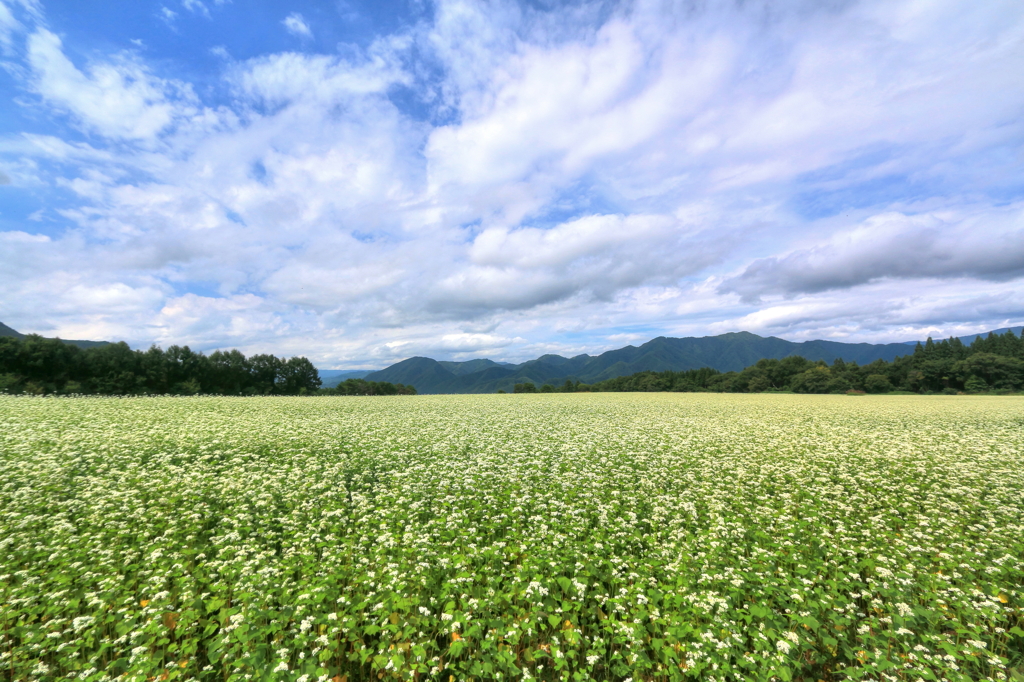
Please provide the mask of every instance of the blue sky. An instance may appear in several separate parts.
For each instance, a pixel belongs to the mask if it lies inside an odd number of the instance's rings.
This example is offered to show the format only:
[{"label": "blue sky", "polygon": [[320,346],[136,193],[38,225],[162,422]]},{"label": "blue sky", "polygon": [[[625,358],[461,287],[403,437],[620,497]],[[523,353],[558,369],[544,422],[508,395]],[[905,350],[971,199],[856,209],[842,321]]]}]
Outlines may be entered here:
[{"label": "blue sky", "polygon": [[412,355],[520,361],[544,353],[593,353],[660,335],[697,336],[742,330],[785,338],[888,342],[1019,325],[1024,318],[1024,7],[1015,1],[676,2],[257,2],[248,0],[84,1],[0,0],[0,157],[0,320],[21,331],[81,338],[307,355],[320,367],[380,367]]}]

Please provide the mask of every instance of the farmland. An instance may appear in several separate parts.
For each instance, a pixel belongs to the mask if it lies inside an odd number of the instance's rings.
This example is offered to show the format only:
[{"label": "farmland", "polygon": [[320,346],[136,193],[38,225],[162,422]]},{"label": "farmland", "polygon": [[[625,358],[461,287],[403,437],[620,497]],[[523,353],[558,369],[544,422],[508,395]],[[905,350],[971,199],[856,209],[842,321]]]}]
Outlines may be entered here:
[{"label": "farmland", "polygon": [[387,679],[528,680],[1004,680],[1024,663],[1024,405],[1019,398],[666,394],[559,394],[353,398],[53,398],[0,396],[0,679],[251,680],[348,681]]}]

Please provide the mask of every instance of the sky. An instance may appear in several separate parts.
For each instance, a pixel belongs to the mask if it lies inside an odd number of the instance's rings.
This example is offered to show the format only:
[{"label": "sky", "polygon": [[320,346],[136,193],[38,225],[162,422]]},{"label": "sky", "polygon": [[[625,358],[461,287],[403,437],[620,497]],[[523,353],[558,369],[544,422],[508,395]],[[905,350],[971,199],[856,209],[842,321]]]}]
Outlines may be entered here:
[{"label": "sky", "polygon": [[1024,4],[1017,0],[765,0],[593,2],[414,0],[272,2],[268,0],[0,0],[0,321],[22,332],[78,339],[125,340],[134,348],[172,345],[308,356],[320,368],[379,368],[411,356],[521,361],[547,353],[596,353],[661,336],[702,336],[742,330],[799,341],[892,342],[972,333],[1024,322]]}]

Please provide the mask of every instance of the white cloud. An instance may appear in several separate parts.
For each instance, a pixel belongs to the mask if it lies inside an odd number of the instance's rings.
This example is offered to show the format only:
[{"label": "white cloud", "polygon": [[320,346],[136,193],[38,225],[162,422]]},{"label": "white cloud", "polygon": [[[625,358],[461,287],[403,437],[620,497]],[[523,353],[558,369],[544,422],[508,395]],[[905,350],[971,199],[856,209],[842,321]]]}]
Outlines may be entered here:
[{"label": "white cloud", "polygon": [[208,18],[210,15],[209,10],[205,4],[200,0],[182,0],[182,6],[186,9],[193,13],[202,15]]},{"label": "white cloud", "polygon": [[720,291],[740,293],[747,300],[756,301],[762,295],[820,291],[848,288],[883,278],[907,279],[943,277],[972,277],[977,279],[1010,280],[1024,276],[1024,204],[998,209],[991,208],[965,215],[947,211],[910,215],[895,212],[871,216],[855,229],[835,234],[823,243],[752,262],[741,274],[722,283]]},{"label": "white cloud", "polygon": [[285,18],[282,22],[288,32],[296,36],[304,38],[312,38],[312,32],[309,25],[300,13],[294,12]]},{"label": "white cloud", "polygon": [[282,53],[255,59],[239,65],[231,73],[231,79],[239,93],[273,106],[296,101],[311,101],[322,107],[347,96],[381,93],[396,83],[405,82],[407,78],[400,66],[380,58],[356,65],[350,64],[339,58],[325,55],[312,56],[294,53]]},{"label": "white cloud", "polygon": [[60,38],[50,31],[40,28],[28,37],[27,59],[33,73],[32,87],[44,100],[69,113],[87,128],[108,137],[135,139],[151,138],[167,128],[176,117],[194,114],[194,96],[188,85],[153,77],[146,67],[126,56],[112,62],[95,63],[84,74],[64,55]]},{"label": "white cloud", "polygon": [[2,2],[0,2],[0,47],[3,47],[5,51],[9,51],[12,46],[12,42],[13,34],[21,29],[22,25],[14,16],[10,9]]}]

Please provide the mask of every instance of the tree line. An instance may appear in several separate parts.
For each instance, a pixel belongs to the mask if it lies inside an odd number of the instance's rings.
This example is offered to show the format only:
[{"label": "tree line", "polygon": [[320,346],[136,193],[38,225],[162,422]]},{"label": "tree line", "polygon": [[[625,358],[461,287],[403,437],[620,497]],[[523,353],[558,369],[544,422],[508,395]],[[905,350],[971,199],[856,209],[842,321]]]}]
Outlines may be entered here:
[{"label": "tree line", "polygon": [[900,391],[924,394],[954,393],[1012,392],[1024,390],[1024,339],[1008,332],[977,338],[968,346],[956,338],[936,342],[929,338],[924,344],[918,343],[913,351],[890,362],[879,360],[863,366],[837,358],[830,366],[823,361],[811,361],[799,356],[792,356],[781,359],[763,359],[739,372],[722,372],[709,368],[681,371],[646,371],[590,384],[569,380],[561,385],[544,384],[539,389],[531,382],[515,384],[515,393],[550,392],[603,392],[687,391],[742,392],[789,391],[800,393],[842,393],[851,392],[881,393]]},{"label": "tree line", "polygon": [[29,335],[23,338],[0,337],[0,391],[12,393],[63,394],[97,394],[120,395],[141,394],[298,395],[316,392],[322,384],[317,370],[306,357],[281,358],[267,354],[246,356],[238,350],[216,351],[208,355],[191,350],[188,346],[172,346],[165,350],[154,346],[145,351],[132,350],[124,341],[83,349],[58,340]]},{"label": "tree line", "polygon": [[417,390],[412,385],[394,384],[387,382],[366,381],[365,379],[348,379],[338,384],[335,388],[321,388],[317,393],[321,395],[372,396],[379,395],[417,395]]}]

